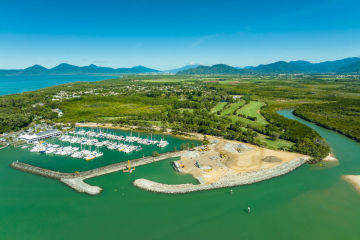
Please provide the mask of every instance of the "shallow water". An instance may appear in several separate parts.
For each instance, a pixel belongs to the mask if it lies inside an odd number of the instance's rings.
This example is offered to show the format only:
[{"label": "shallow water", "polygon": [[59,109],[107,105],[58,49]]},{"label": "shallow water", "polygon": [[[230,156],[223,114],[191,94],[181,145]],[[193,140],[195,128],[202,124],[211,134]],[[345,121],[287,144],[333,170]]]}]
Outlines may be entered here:
[{"label": "shallow water", "polygon": [[[119,172],[87,180],[91,184],[101,186],[104,190],[102,194],[95,196],[89,196],[75,192],[60,182],[10,169],[8,164],[23,155],[23,159],[30,154],[9,148],[0,151],[0,239],[121,239],[125,238],[138,239],[297,239],[359,239],[360,233],[358,226],[360,219],[360,195],[347,183],[339,178],[344,174],[360,174],[360,144],[334,132],[316,126],[310,123],[304,122],[318,131],[331,145],[341,164],[335,167],[323,167],[305,165],[291,173],[271,180],[251,185],[233,188],[233,194],[229,194],[229,189],[224,189],[181,195],[165,195],[143,191],[132,186],[133,180],[141,177],[165,183],[197,183],[189,175],[184,176],[174,173],[169,160],[138,167],[134,173],[130,174]],[[279,114],[298,120],[289,110],[282,110]],[[252,209],[251,215],[245,212],[248,206]]]},{"label": "shallow water", "polygon": [[3,95],[18,93],[36,90],[42,88],[73,82],[85,81],[87,82],[98,81],[107,79],[116,78],[111,76],[86,75],[35,75],[33,76],[0,76],[0,96]]}]

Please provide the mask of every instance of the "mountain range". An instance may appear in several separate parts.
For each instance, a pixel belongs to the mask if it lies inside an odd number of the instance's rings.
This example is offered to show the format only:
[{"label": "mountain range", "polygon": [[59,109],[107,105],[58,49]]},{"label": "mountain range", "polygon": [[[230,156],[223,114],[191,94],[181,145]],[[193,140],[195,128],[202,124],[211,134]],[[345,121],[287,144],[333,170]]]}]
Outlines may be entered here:
[{"label": "mountain range", "polygon": [[243,67],[245,68],[234,67],[224,64],[217,64],[212,66],[194,65],[189,65],[179,68],[165,71],[161,71],[143,66],[137,66],[130,68],[114,68],[97,66],[93,64],[81,67],[65,63],[62,63],[55,67],[51,68],[46,68],[39,65],[35,65],[24,69],[12,70],[0,70],[0,75],[66,75],[89,74],[150,74],[154,73],[161,74],[167,74],[167,73],[183,75],[227,75],[250,74],[360,74],[360,57],[353,57],[334,61],[328,61],[317,63],[313,63],[301,60],[288,62],[280,61],[268,64],[262,64],[255,67]]},{"label": "mountain range", "polygon": [[57,66],[49,69],[39,65],[35,65],[28,68],[16,70],[0,70],[0,75],[62,75],[62,74],[66,75],[75,74],[73,75],[80,74],[134,74],[149,73],[153,73],[160,72],[159,70],[143,67],[145,66],[137,66],[130,68],[117,68],[103,67],[97,66],[93,64],[86,66],[81,67],[65,63],[62,63]]},{"label": "mountain range", "polygon": [[186,65],[186,66],[175,69],[167,70],[164,72],[172,73],[176,73],[182,71],[188,70],[201,66],[198,64],[194,64],[190,65]]},{"label": "mountain range", "polygon": [[220,64],[215,64],[217,65],[209,66],[198,66],[198,67],[185,70],[177,72],[177,74],[182,75],[196,75],[211,74],[226,75],[230,75],[245,74],[250,73],[253,71],[246,69],[241,69],[229,66],[230,65]]},{"label": "mountain range", "polygon": [[236,74],[295,74],[299,73],[308,74],[360,74],[360,58],[356,57],[332,61],[328,61],[317,63],[313,63],[306,61],[289,61],[291,62],[279,61],[274,63],[268,64],[264,64],[254,67],[249,67],[241,68],[233,67],[223,64],[219,64],[211,66],[199,66],[195,68],[185,70],[177,72],[177,74],[182,75],[206,74],[213,75],[219,74],[220,75],[227,74],[231,75]]}]

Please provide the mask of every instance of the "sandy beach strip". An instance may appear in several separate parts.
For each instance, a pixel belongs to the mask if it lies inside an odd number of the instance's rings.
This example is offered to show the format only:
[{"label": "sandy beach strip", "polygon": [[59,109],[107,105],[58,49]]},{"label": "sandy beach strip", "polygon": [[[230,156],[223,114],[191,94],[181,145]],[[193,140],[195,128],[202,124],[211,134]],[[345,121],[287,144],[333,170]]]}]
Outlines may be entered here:
[{"label": "sandy beach strip", "polygon": [[338,162],[338,159],[334,157],[336,156],[333,155],[333,153],[331,153],[321,161],[332,162]]},{"label": "sandy beach strip", "polygon": [[360,175],[345,175],[341,177],[343,178],[341,179],[343,179],[348,182],[352,184],[355,189],[360,192]]}]

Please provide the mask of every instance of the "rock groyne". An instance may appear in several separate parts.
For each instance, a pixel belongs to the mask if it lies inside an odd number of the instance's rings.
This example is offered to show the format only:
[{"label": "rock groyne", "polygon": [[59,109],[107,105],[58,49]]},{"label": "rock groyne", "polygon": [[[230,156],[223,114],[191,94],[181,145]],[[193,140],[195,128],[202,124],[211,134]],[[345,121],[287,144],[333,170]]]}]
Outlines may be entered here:
[{"label": "rock groyne", "polygon": [[137,187],[145,190],[159,193],[170,194],[183,194],[192,192],[199,191],[214,189],[237,186],[250,184],[273,178],[279,176],[286,174],[294,170],[304,164],[307,160],[307,158],[299,158],[282,164],[272,168],[259,170],[254,172],[244,173],[237,173],[229,175],[214,183],[210,184],[201,184],[197,185],[191,184],[181,184],[175,185],[163,184],[155,182],[145,179],[139,179],[135,180],[133,184]]},{"label": "rock groyne", "polygon": [[[59,172],[43,168],[20,162],[14,162],[10,164],[10,168],[11,167],[18,170],[42,176],[59,180],[70,187],[79,192],[88,193],[86,194],[95,195],[101,193],[102,189],[96,186],[92,186],[84,182],[85,179],[91,178],[115,172],[126,169],[128,165],[128,162],[123,162],[117,163],[94,169],[86,171],[73,173],[69,173]],[[161,155],[157,157],[146,157],[133,160],[130,161],[131,167],[135,167],[152,163],[170,158],[177,157],[181,156],[185,151],[181,151],[177,152],[166,153]]]}]

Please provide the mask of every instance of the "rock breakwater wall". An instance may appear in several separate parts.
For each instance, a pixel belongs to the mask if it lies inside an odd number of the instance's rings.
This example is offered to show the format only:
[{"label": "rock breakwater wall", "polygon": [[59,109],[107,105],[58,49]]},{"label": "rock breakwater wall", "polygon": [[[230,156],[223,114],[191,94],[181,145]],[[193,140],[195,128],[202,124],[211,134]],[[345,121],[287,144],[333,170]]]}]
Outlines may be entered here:
[{"label": "rock breakwater wall", "polygon": [[191,184],[183,184],[175,185],[163,184],[155,182],[145,179],[139,179],[135,180],[133,184],[137,187],[149,191],[167,194],[183,194],[192,192],[199,191],[214,189],[237,186],[250,184],[273,178],[279,176],[286,174],[294,170],[304,164],[307,160],[307,158],[299,158],[282,164],[272,168],[259,170],[254,172],[233,174],[226,176],[220,180],[214,183],[210,184],[201,184],[197,185]]}]

